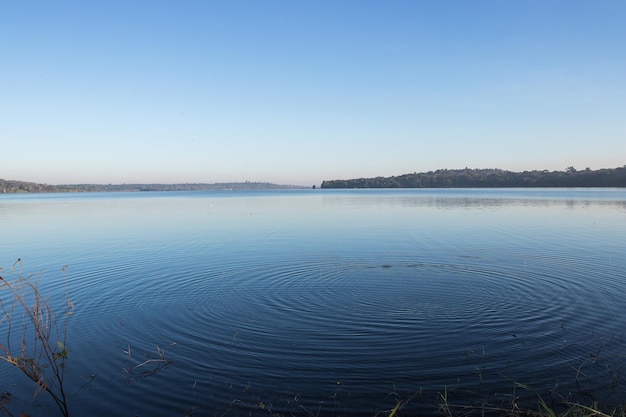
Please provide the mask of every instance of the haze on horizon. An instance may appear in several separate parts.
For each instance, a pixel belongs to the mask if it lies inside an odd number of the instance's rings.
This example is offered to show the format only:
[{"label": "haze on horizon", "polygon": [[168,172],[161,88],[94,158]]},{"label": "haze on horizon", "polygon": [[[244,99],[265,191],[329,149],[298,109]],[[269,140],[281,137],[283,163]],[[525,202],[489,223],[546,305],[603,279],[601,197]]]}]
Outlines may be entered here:
[{"label": "haze on horizon", "polygon": [[25,1],[0,3],[0,178],[53,184],[102,183],[267,182],[310,186],[331,179],[389,176],[447,168],[498,168],[516,171],[539,169],[563,170],[568,166],[597,169],[624,166],[626,151],[626,2],[615,0],[596,2],[573,0],[508,2],[482,1],[463,2],[346,0],[341,2],[323,1],[70,1]]}]

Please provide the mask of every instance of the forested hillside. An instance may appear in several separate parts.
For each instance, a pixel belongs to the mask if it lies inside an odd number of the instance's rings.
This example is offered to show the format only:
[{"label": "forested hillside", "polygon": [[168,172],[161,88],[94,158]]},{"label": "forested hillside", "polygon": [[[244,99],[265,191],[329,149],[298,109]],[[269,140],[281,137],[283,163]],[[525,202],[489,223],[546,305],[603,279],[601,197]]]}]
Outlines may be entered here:
[{"label": "forested hillside", "polygon": [[21,193],[44,192],[56,192],[61,191],[56,187],[51,185],[11,180],[6,180],[0,179],[0,193]]},{"label": "forested hillside", "polygon": [[510,187],[626,187],[626,165],[620,168],[595,170],[587,169],[579,171],[571,166],[564,171],[533,171],[515,172],[498,169],[468,169],[452,170],[444,169],[422,173],[414,173],[391,177],[362,178],[356,179],[323,181],[321,188],[483,188]]}]

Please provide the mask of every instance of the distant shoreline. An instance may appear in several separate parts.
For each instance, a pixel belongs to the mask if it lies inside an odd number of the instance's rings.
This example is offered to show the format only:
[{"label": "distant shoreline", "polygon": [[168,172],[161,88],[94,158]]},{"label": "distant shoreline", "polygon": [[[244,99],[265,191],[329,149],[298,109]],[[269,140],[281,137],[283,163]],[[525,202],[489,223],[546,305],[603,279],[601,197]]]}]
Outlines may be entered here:
[{"label": "distant shoreline", "polygon": [[290,185],[284,185],[262,182],[211,183],[160,184],[82,184],[52,185],[12,180],[6,180],[0,179],[0,194],[19,193],[45,193],[68,192],[142,192],[165,191],[200,191],[223,190],[266,190],[289,189],[308,189],[309,187]]},{"label": "distant shoreline", "polygon": [[507,188],[570,187],[626,187],[626,165],[618,168],[593,170],[587,169],[579,171],[571,166],[564,171],[531,171],[515,172],[498,169],[462,169],[452,170],[444,169],[422,173],[414,173],[397,176],[324,181],[321,185],[321,189],[370,188]]},{"label": "distant shoreline", "polygon": [[[320,188],[324,189],[395,188],[535,188],[614,187],[621,188],[626,187],[626,165],[621,167],[595,170],[588,169],[580,170],[570,167],[563,171],[538,170],[518,172],[496,169],[446,169],[388,177],[381,177],[327,180],[323,181]],[[15,180],[0,179],[0,194],[21,193],[91,192],[139,192],[162,191],[201,191],[224,190],[259,190],[308,189],[312,187],[293,185],[285,185],[261,182],[204,183],[153,184],[74,184],[52,185]]]}]

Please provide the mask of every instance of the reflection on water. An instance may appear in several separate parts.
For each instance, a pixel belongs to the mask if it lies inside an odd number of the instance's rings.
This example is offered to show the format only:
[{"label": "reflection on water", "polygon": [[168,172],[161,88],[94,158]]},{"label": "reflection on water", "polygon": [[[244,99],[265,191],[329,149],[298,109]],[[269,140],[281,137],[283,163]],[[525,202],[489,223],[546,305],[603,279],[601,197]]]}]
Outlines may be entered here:
[{"label": "reflection on water", "polygon": [[[522,401],[536,402],[536,396],[569,395],[613,403],[624,401],[624,384],[618,370],[623,367],[626,271],[626,191],[617,189],[535,190],[325,190],[249,192],[65,194],[34,196],[0,196],[1,266],[9,266],[20,256],[28,269],[44,269],[43,283],[53,297],[63,297],[61,266],[69,263],[68,285],[77,310],[70,325],[71,357],[68,382],[72,387],[71,402],[76,415],[234,415],[262,412],[325,415],[371,414],[393,408],[397,400],[421,393],[409,406],[427,412],[437,409],[438,394],[448,389],[455,402],[469,405],[486,400],[495,405],[511,394],[516,381],[530,387],[517,393]],[[123,371],[162,350],[173,365],[141,378],[130,378]],[[9,389],[26,402],[32,393],[23,379],[1,366],[2,380],[14,381]]]}]

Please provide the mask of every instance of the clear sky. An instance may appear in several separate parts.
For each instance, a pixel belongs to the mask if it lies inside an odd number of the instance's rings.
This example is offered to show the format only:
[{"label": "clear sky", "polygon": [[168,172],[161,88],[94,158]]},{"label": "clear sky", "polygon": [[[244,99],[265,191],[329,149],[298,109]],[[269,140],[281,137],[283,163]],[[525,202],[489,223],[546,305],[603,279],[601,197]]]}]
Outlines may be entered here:
[{"label": "clear sky", "polygon": [[0,1],[0,178],[49,183],[145,183],[266,181],[283,184],[314,185],[324,180],[396,175],[447,168],[500,168],[508,170],[610,168],[626,165],[626,0],[423,1],[315,0],[183,0]]}]

